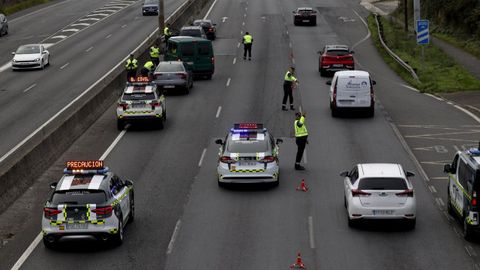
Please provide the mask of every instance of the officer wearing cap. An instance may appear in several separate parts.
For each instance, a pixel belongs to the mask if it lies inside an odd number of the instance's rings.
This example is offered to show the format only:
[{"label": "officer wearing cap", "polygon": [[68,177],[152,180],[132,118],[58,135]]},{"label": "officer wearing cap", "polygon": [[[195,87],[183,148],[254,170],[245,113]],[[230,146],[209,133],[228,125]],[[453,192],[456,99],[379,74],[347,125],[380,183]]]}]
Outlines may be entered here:
[{"label": "officer wearing cap", "polygon": [[138,62],[136,58],[135,60],[133,53],[132,55],[131,53],[125,64],[125,66],[127,73],[127,80],[133,77],[136,77],[137,70],[138,66]]},{"label": "officer wearing cap", "polygon": [[282,105],[282,110],[286,111],[287,110],[286,106],[287,100],[288,98],[290,102],[290,109],[293,110],[295,109],[293,103],[293,91],[294,84],[298,84],[298,79],[294,76],[295,72],[295,68],[294,67],[290,67],[288,71],[286,73],[284,77],[284,82],[283,87],[284,93]]},{"label": "officer wearing cap", "polygon": [[305,168],[301,165],[300,164],[306,145],[308,142],[307,137],[308,139],[308,132],[305,124],[305,120],[306,114],[304,113],[297,112],[296,115],[296,119],[294,123],[295,135],[296,143],[297,147],[297,151],[295,163],[295,170],[305,170]]}]

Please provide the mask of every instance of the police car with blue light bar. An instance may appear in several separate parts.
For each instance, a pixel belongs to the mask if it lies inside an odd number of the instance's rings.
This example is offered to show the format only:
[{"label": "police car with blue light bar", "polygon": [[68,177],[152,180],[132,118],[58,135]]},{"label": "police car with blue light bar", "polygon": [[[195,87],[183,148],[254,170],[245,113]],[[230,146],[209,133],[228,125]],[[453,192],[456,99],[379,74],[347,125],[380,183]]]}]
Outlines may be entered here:
[{"label": "police car with blue light bar", "polygon": [[109,240],[118,245],[122,244],[124,235],[124,228],[126,223],[134,220],[134,190],[132,181],[124,181],[110,171],[101,160],[91,160],[89,161],[68,161],[63,176],[58,183],[51,183],[52,191],[44,206],[42,218],[42,225],[43,241],[46,247],[53,248],[60,241],[71,239],[87,238],[105,241]]},{"label": "police car with blue light bar", "polygon": [[158,89],[156,84],[151,81],[148,77],[138,77],[136,78],[132,78],[127,84],[122,95],[118,100],[116,112],[117,116],[117,126],[118,130],[124,130],[125,124],[129,123],[143,121],[153,121],[158,123],[159,128],[163,129],[166,118],[166,109],[165,98],[162,92]]},{"label": "police car with blue light bar", "polygon": [[250,123],[235,124],[224,140],[218,138],[215,142],[220,145],[219,153],[219,157],[217,169],[219,187],[227,183],[270,183],[279,184],[279,161],[278,157],[279,151],[279,144],[284,141],[280,139],[275,139],[262,124]]}]

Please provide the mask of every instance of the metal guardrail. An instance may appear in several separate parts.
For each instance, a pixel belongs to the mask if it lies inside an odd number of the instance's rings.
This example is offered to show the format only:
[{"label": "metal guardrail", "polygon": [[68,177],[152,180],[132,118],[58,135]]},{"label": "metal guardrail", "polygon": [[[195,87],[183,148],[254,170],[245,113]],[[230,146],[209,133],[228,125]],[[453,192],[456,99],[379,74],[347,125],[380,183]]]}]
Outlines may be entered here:
[{"label": "metal guardrail", "polygon": [[391,57],[396,61],[404,68],[409,72],[416,81],[420,82],[420,81],[417,74],[416,73],[413,68],[404,61],[389,48],[386,44],[383,39],[383,32],[380,28],[380,26],[378,18],[379,15],[376,13],[374,13],[379,39],[382,45]]}]

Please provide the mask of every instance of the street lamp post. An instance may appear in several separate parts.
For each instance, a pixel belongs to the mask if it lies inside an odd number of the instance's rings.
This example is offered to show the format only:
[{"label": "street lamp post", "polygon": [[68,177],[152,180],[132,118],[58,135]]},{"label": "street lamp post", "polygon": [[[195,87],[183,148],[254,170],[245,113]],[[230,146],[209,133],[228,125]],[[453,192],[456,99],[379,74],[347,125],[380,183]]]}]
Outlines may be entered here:
[{"label": "street lamp post", "polygon": [[161,36],[163,33],[163,32],[165,25],[164,3],[164,0],[160,0],[159,3],[158,21],[159,33],[158,31],[157,41],[159,45],[159,48],[162,53],[163,49],[163,44],[161,41]]}]

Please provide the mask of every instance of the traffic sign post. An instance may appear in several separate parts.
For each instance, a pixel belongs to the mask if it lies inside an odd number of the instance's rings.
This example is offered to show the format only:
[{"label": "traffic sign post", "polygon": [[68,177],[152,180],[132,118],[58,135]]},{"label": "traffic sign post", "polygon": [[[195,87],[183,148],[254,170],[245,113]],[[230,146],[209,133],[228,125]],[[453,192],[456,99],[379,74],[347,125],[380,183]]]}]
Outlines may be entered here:
[{"label": "traffic sign post", "polygon": [[[429,21],[427,20],[417,20],[416,23],[416,34],[417,44],[420,45],[428,45],[429,43]],[[422,63],[424,60],[424,46],[422,46]]]}]

